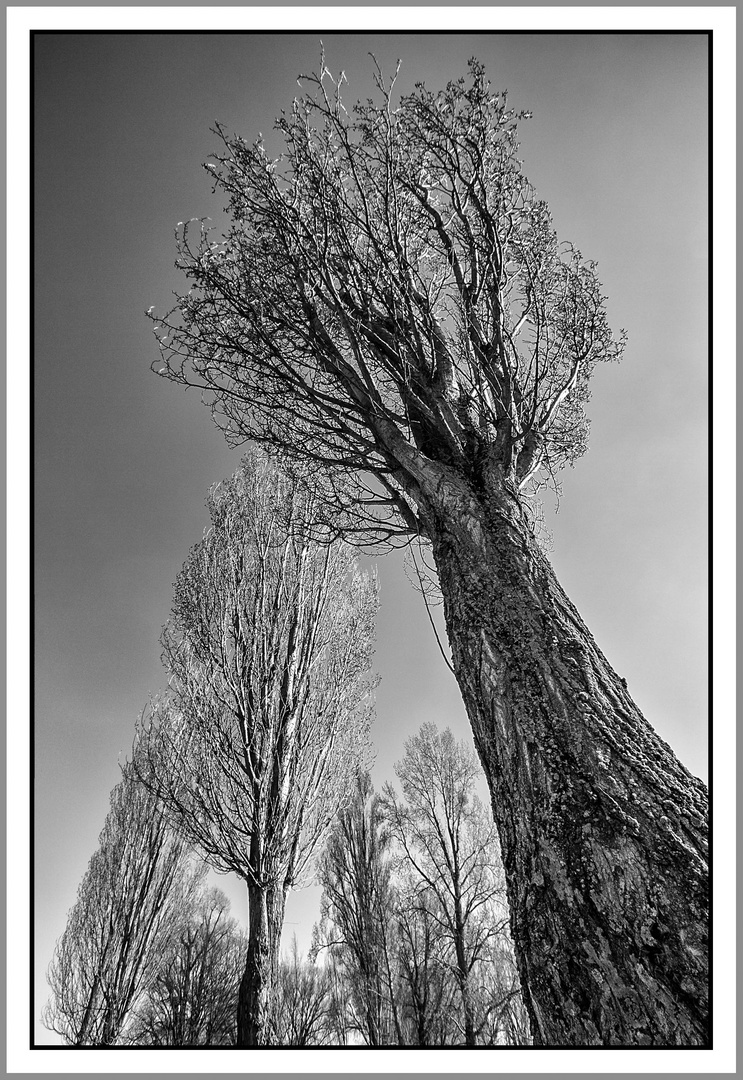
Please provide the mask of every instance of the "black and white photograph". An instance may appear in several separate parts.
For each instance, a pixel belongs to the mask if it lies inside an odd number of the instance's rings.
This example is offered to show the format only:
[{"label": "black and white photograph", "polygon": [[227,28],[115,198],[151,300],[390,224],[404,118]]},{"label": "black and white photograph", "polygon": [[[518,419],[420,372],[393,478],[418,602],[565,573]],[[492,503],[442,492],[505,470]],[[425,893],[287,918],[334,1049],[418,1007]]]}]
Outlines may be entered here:
[{"label": "black and white photograph", "polygon": [[[331,1068],[359,1068],[359,1051],[400,1050],[394,1069],[412,1068],[411,1051],[459,1050],[462,1071],[502,1070],[511,1050],[534,1072],[562,1051],[708,1051],[720,1047],[711,996],[709,625],[710,205],[713,33],[707,28],[474,29],[367,29],[339,17],[298,30],[275,8],[265,29],[117,28],[37,29],[29,36],[32,266],[32,679],[31,784],[30,1050],[107,1053],[100,1069],[141,1070],[125,1052],[183,1050],[211,1050],[214,1072],[269,1068],[316,1069],[318,1052],[348,1050]],[[198,1053],[183,1071],[205,1069]]]}]

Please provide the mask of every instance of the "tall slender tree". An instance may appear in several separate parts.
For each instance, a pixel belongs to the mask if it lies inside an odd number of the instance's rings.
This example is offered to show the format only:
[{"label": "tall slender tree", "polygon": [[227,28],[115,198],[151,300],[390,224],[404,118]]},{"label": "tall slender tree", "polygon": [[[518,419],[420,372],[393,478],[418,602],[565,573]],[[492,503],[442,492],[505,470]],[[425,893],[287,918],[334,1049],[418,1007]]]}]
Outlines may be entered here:
[{"label": "tall slender tree", "polygon": [[217,870],[234,872],[246,882],[249,902],[248,951],[239,997],[238,1040],[244,1046],[264,1045],[268,1037],[272,989],[276,976],[286,895],[310,865],[350,787],[356,769],[366,752],[372,703],[370,669],[376,598],[375,581],[358,571],[353,551],[345,544],[309,538],[302,525],[312,518],[313,496],[304,483],[291,479],[256,452],[247,455],[235,476],[212,491],[208,503],[213,526],[192,551],[176,581],[172,616],[162,636],[164,662],[170,678],[169,692],[142,717],[133,759],[137,773],[159,798],[178,827]]},{"label": "tall slender tree", "polygon": [[[569,244],[559,243],[546,205],[526,180],[517,153],[517,114],[472,60],[469,75],[436,92],[421,84],[404,96],[377,71],[377,96],[348,110],[324,62],[276,126],[286,146],[280,158],[218,126],[223,149],[205,166],[224,195],[231,223],[224,237],[185,225],[179,239],[179,262],[190,287],[160,324],[161,375],[199,388],[230,441],[254,438],[297,461],[318,463],[328,499],[346,512],[346,535],[378,542],[422,538],[431,550],[441,588],[452,659],[490,790],[504,858],[521,981],[536,1043],[563,1045],[701,1045],[707,1042],[707,793],[648,724],[557,581],[530,528],[529,492],[586,450],[589,380],[597,365],[618,360],[623,343],[610,332],[595,265]],[[350,486],[338,486],[341,472],[354,478]]]},{"label": "tall slender tree", "polygon": [[320,923],[314,928],[312,954],[314,959],[321,950],[328,949],[350,988],[348,999],[350,1015],[349,1027],[357,1032],[368,1046],[375,1047],[403,1042],[396,999],[392,938],[395,901],[389,854],[389,836],[382,817],[380,798],[375,792],[368,773],[358,772],[353,801],[340,813],[329,838],[319,866],[319,878],[323,887]]},{"label": "tall slender tree", "polygon": [[47,977],[53,993],[43,1013],[44,1024],[72,1046],[114,1046],[126,1041],[126,1032],[137,1005],[156,977],[162,955],[179,929],[182,912],[197,885],[201,871],[189,865],[189,852],[183,840],[172,833],[159,802],[135,780],[129,768],[111,793],[109,812],[99,839],[99,847],[89,862],[63,935],[57,943]]},{"label": "tall slender tree", "polygon": [[482,1022],[476,994],[476,974],[486,957],[492,959],[489,946],[498,938],[507,939],[508,918],[495,826],[485,816],[474,789],[480,770],[475,754],[464,742],[456,743],[449,728],[440,733],[430,722],[406,742],[404,758],[394,767],[404,792],[402,801],[390,784],[386,786],[383,807],[392,834],[418,878],[421,896],[449,947],[446,962],[451,969],[459,991],[464,1045],[476,1046]]}]

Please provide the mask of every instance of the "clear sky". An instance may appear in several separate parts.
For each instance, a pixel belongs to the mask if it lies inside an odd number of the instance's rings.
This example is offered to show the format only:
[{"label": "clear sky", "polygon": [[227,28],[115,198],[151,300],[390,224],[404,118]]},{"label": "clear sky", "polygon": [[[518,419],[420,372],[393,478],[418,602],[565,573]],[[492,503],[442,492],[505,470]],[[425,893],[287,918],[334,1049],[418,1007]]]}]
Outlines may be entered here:
[{"label": "clear sky", "polygon": [[[483,60],[495,89],[509,89],[512,106],[535,114],[522,128],[521,151],[528,177],[551,208],[558,234],[598,261],[612,327],[626,329],[630,341],[622,364],[598,370],[594,383],[590,452],[566,475],[559,514],[547,518],[554,535],[553,563],[560,580],[648,719],[694,773],[706,779],[707,80],[706,39],[700,35],[450,34],[44,35],[35,38],[35,535],[36,705],[35,842],[37,1015],[47,995],[44,973],[105,817],[109,791],[118,779],[118,759],[129,752],[136,715],[166,681],[159,660],[158,632],[168,616],[172,583],[191,545],[208,525],[204,501],[208,487],[235,470],[241,453],[229,450],[194,391],[186,392],[150,373],[157,353],[145,309],[165,310],[181,283],[174,268],[174,228],[180,220],[220,213],[201,163],[218,145],[209,129],[216,119],[248,138],[269,133],[275,113],[292,102],[298,74],[317,65],[321,35],[330,70],[346,69],[350,101],[370,93],[371,50],[388,72],[401,57],[400,89],[422,79],[434,87],[460,75],[473,54]],[[428,719],[470,738],[456,685],[437,649],[420,597],[407,582],[400,554],[376,560],[382,590],[376,660],[381,679],[375,730],[375,786],[391,778],[405,740]],[[306,950],[319,903],[316,887],[289,902],[286,932]],[[221,880],[239,917],[246,910],[241,886]],[[54,1041],[38,1023],[39,1041]]]}]

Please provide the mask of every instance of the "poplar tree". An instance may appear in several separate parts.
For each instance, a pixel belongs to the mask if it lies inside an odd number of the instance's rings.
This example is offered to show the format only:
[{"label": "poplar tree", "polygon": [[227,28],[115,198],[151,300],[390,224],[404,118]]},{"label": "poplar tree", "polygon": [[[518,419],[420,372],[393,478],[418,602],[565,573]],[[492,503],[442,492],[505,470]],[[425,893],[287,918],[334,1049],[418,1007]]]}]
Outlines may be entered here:
[{"label": "poplar tree", "polygon": [[174,824],[217,871],[234,873],[246,883],[248,898],[248,946],[238,1003],[238,1046],[264,1046],[270,1036],[270,1019],[287,893],[307,875],[338,810],[347,802],[355,771],[367,752],[374,680],[370,674],[376,602],[376,582],[358,569],[353,549],[329,535],[310,537],[304,523],[313,519],[313,495],[305,483],[284,473],[258,452],[248,453],[233,478],[215,487],[208,500],[212,528],[192,550],[175,583],[172,615],[162,635],[163,659],[170,678],[168,693],[152,704],[140,723],[134,754],[135,771],[166,808]]},{"label": "poplar tree", "polygon": [[478,993],[480,968],[493,964],[493,945],[500,939],[509,947],[505,889],[495,828],[474,790],[481,769],[473,751],[463,742],[456,743],[450,729],[440,732],[429,722],[405,743],[405,755],[394,767],[402,789],[402,799],[390,784],[385,787],[383,809],[391,834],[417,879],[420,913],[434,920],[438,937],[447,946],[441,958],[457,986],[459,1001],[460,1039],[468,1048],[476,1045],[491,1004]]},{"label": "poplar tree", "polygon": [[358,1033],[366,1045],[374,1047],[403,1043],[395,986],[396,978],[393,947],[395,896],[390,855],[390,837],[383,818],[380,796],[375,792],[368,773],[358,772],[351,803],[338,815],[319,864],[319,880],[323,887],[320,923],[314,927],[311,955],[314,960],[321,950],[327,950],[347,985],[348,1028]]}]

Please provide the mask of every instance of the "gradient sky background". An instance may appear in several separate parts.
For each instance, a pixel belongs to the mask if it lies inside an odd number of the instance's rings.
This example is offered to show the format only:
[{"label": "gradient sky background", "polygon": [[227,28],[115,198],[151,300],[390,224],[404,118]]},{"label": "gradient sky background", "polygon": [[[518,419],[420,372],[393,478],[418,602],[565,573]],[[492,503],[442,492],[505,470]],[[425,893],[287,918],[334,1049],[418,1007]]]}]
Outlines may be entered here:
[{"label": "gradient sky background", "polygon": [[[462,74],[472,54],[483,60],[495,89],[508,88],[512,104],[535,114],[520,132],[526,174],[551,207],[558,234],[598,261],[612,326],[628,330],[629,344],[623,363],[599,370],[593,384],[591,449],[565,479],[559,515],[547,514],[554,537],[553,564],[563,585],[647,717],[692,772],[706,779],[706,705],[707,41],[701,35],[317,34],[45,34],[35,39],[35,553],[36,687],[35,750],[36,1016],[48,994],[44,974],[104,820],[120,757],[128,754],[137,713],[166,682],[159,658],[158,634],[169,613],[172,583],[190,547],[208,525],[204,501],[208,487],[236,469],[241,452],[229,450],[194,392],[186,392],[150,373],[158,354],[144,312],[153,303],[161,313],[182,283],[173,267],[175,223],[221,209],[201,164],[218,143],[209,130],[215,119],[249,138],[271,130],[272,118],[297,93],[296,75],[317,65],[321,35],[331,71],[346,70],[349,102],[370,93],[371,50],[388,72],[401,57],[400,90],[423,78],[433,87]],[[456,684],[438,652],[420,597],[407,582],[400,553],[375,561],[382,586],[376,660],[380,675],[374,785],[390,780],[407,738],[427,719],[471,738]],[[318,911],[319,889],[310,888],[289,899],[285,941],[295,932],[305,952]],[[247,908],[240,882],[219,879],[242,919]],[[37,1022],[38,1041],[58,1042]]]}]

